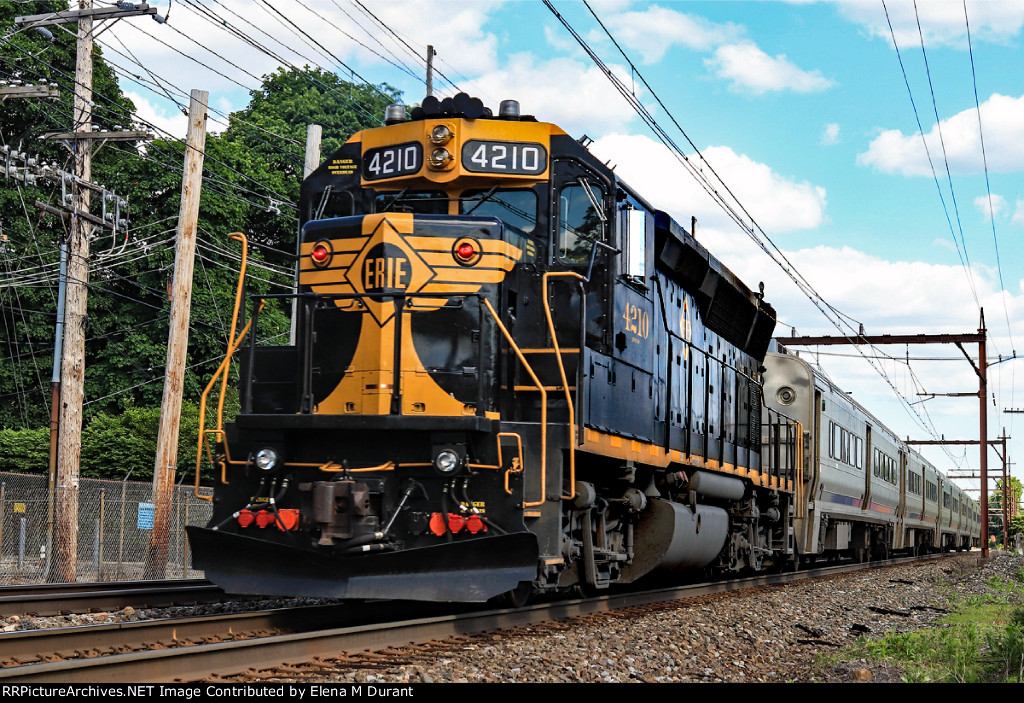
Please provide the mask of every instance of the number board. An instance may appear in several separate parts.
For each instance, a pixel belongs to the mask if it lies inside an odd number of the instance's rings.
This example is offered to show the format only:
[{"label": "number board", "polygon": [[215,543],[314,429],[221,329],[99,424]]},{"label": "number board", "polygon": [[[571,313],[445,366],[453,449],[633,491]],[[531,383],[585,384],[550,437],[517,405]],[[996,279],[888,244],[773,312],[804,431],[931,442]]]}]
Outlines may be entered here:
[{"label": "number board", "polygon": [[469,140],[462,146],[462,165],[467,171],[481,173],[499,173],[519,175],[541,175],[547,168],[547,150],[542,144],[531,142],[506,142],[475,140]]},{"label": "number board", "polygon": [[418,142],[410,142],[391,146],[369,149],[364,153],[362,161],[362,175],[364,179],[369,181],[417,174],[423,165],[423,146]]}]

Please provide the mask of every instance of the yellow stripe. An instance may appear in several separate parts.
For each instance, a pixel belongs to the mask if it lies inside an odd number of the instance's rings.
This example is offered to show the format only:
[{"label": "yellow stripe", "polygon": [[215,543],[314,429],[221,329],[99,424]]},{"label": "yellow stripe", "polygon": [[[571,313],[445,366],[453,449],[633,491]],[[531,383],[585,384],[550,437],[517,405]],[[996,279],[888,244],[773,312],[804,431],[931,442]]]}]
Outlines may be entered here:
[{"label": "yellow stripe", "polygon": [[662,447],[649,443],[617,436],[585,428],[582,450],[626,460],[631,460],[664,468],[674,463],[730,474],[746,478],[756,485],[779,487],[782,491],[793,492],[792,480],[780,481],[766,473],[748,467],[738,466],[712,459],[705,460],[701,457],[693,455],[687,456],[674,449],[667,452]]},{"label": "yellow stripe", "polygon": [[507,254],[490,252],[483,252],[478,262],[469,266],[462,266],[457,263],[450,251],[438,252],[430,252],[417,249],[422,259],[430,266],[436,268],[443,268],[455,266],[464,270],[473,270],[483,268],[498,268],[508,271],[513,267],[517,259]]},{"label": "yellow stripe", "polygon": [[[457,294],[458,293],[475,293],[480,287],[478,283],[464,284],[459,284],[439,282],[433,282],[426,285],[418,292],[430,294],[441,293]],[[420,307],[422,301],[418,301],[416,306]],[[437,304],[443,305],[445,301],[441,301]],[[415,294],[410,294],[410,298],[414,298]]]},{"label": "yellow stripe", "polygon": [[[362,247],[366,240],[366,236],[358,236],[354,238],[344,238],[328,240],[334,253],[345,252],[358,252]],[[303,256],[308,256],[317,242],[304,242],[301,246],[301,252]]]},{"label": "yellow stripe", "polygon": [[[457,239],[449,237],[419,236],[408,235],[405,240],[420,252],[445,252],[450,253]],[[523,253],[520,249],[509,243],[501,240],[484,239],[479,240],[485,254],[494,254],[501,255],[518,260]]]},{"label": "yellow stripe", "polygon": [[505,271],[498,269],[478,269],[474,267],[465,269],[434,269],[435,276],[431,283],[451,282],[466,283],[475,282],[479,284],[490,283],[500,283],[505,277]]}]

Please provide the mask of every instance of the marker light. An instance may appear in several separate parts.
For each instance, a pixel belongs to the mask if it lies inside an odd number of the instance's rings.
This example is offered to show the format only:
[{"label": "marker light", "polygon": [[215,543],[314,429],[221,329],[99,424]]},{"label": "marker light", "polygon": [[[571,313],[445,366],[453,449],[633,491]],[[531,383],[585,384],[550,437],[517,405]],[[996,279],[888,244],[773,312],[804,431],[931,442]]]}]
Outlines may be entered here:
[{"label": "marker light", "polygon": [[454,261],[462,266],[472,266],[478,263],[482,257],[482,248],[479,241],[469,237],[463,237],[455,241],[451,250]]},{"label": "marker light", "polygon": [[315,244],[310,253],[311,258],[315,266],[321,267],[326,266],[330,259],[332,254],[331,249],[325,242],[319,242]]}]

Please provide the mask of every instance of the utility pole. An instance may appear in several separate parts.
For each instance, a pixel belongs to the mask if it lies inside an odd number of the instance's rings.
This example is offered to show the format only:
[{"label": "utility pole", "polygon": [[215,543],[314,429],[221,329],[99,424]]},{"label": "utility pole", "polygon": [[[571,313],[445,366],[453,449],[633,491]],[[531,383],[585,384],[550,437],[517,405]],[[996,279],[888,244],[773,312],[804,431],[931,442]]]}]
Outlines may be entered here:
[{"label": "utility pole", "polygon": [[210,93],[202,90],[192,90],[177,233],[167,358],[152,490],[154,517],[147,554],[145,579],[161,579],[165,577],[169,540],[169,526],[175,478],[184,374],[186,366],[191,297],[198,216],[206,135],[207,107]]},{"label": "utility pole", "polygon": [[73,119],[73,131],[66,137],[73,139],[74,175],[72,186],[70,229],[67,244],[66,299],[64,305],[64,335],[60,366],[60,396],[54,515],[55,529],[48,579],[59,582],[75,582],[77,577],[78,501],[84,383],[90,238],[96,218],[89,215],[91,189],[82,185],[91,180],[92,140],[100,137],[92,133],[92,63],[94,18],[100,21],[147,14],[156,16],[156,9],[145,4],[93,9],[91,0],[79,0],[79,9],[39,15],[15,17],[15,24],[36,28],[53,24],[78,23]]},{"label": "utility pole", "polygon": [[428,45],[426,57],[426,96],[433,96],[433,57],[437,54],[432,45]]},{"label": "utility pole", "polygon": [[[87,296],[89,277],[89,253],[92,224],[76,213],[89,211],[90,190],[76,186],[73,190],[75,214],[72,218],[67,245],[68,255],[63,347],[61,361],[61,400],[58,424],[58,444],[55,501],[55,525],[51,580],[59,582],[75,582],[77,577],[78,501],[84,385],[85,330],[87,319]],[[92,77],[93,17],[87,14],[78,19],[78,28],[73,118],[74,133],[92,132]],[[91,181],[91,146],[89,142],[76,139],[74,143],[74,171],[76,178]],[[92,0],[83,0],[81,10],[92,10]]]},{"label": "utility pole", "polygon": [[[307,138],[305,150],[303,173],[303,180],[313,173],[320,164],[323,126],[310,123],[307,127]],[[301,224],[297,226],[296,259],[294,270],[294,280],[293,293],[297,296],[301,260],[301,246],[302,242]],[[298,315],[298,298],[293,296],[291,310],[291,320],[289,340],[289,345],[294,346],[296,342]],[[323,195],[324,202],[329,196],[330,185]],[[309,217],[308,212],[304,217]]]}]

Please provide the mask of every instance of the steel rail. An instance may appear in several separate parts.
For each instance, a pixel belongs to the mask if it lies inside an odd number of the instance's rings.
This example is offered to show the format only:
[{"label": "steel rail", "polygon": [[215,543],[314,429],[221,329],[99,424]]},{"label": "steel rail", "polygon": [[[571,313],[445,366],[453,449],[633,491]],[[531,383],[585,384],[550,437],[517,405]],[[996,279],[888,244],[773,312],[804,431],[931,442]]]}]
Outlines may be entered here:
[{"label": "steel rail", "polygon": [[[73,683],[118,683],[199,681],[338,655],[396,647],[459,635],[465,635],[607,612],[631,607],[745,590],[884,567],[921,559],[904,558],[876,562],[810,568],[797,572],[767,574],[736,580],[657,589],[638,593],[614,594],[593,598],[539,604],[522,608],[444,614],[401,621],[377,622],[339,627],[323,622],[330,629],[275,635],[259,638],[177,647],[173,648],[19,666],[0,670],[0,679],[6,682]],[[426,604],[374,603],[383,610],[398,611],[403,605],[423,612]],[[276,611],[278,617],[286,621],[288,611]],[[234,621],[223,618],[229,630],[235,626]],[[358,612],[365,609],[366,603],[354,608]]]},{"label": "steel rail", "polygon": [[36,584],[0,587],[0,616],[33,614],[41,616],[58,615],[71,612],[83,612],[99,610],[121,609],[126,606],[143,607],[213,601],[224,599],[226,595],[223,590],[204,579],[166,579],[166,580]]}]

